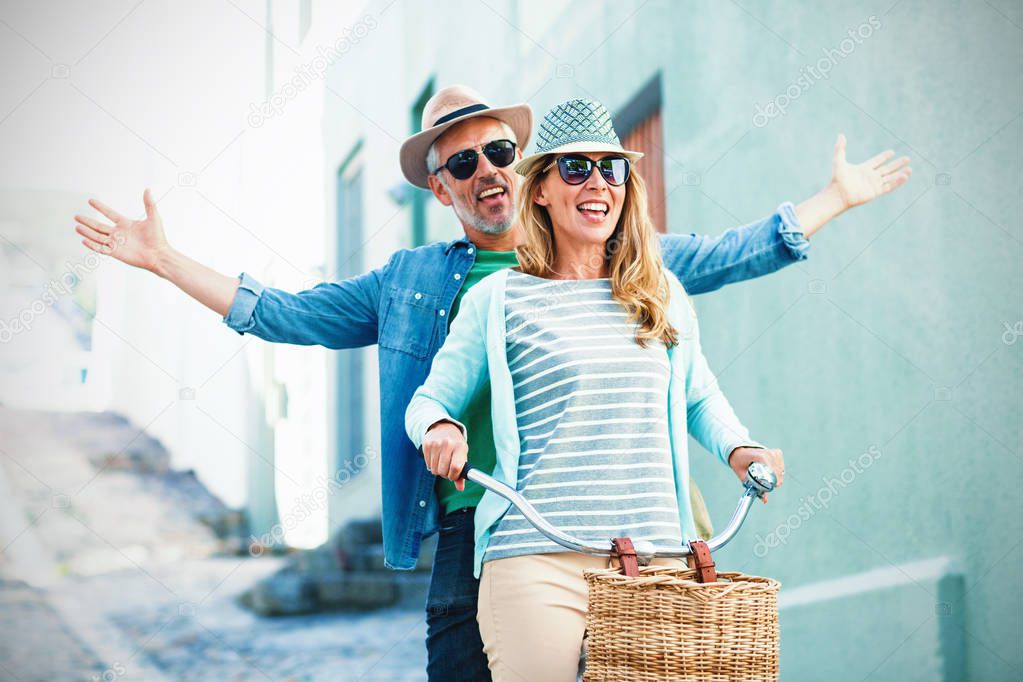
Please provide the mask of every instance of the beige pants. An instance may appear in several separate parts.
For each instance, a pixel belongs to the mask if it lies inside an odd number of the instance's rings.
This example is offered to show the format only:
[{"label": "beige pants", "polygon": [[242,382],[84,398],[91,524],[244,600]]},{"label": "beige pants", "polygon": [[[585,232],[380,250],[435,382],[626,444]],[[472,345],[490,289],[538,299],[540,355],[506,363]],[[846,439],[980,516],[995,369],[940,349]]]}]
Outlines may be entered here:
[{"label": "beige pants", "polygon": [[[609,558],[565,552],[561,553],[526,555],[490,561],[482,566],[477,619],[494,681],[573,682],[577,679],[578,665],[583,646],[587,600],[587,586],[582,574],[584,568],[601,568],[609,566]],[[652,564],[686,568],[684,559],[653,559]]]}]

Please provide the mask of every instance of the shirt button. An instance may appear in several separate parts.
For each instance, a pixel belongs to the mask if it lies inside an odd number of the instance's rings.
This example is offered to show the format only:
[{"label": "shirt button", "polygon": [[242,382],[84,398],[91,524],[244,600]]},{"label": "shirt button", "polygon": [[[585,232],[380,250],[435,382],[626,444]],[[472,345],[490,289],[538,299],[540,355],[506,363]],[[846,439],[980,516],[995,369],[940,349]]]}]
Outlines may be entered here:
[{"label": "shirt button", "polygon": [[426,502],[425,500],[420,500],[419,502],[419,506],[421,507],[425,507],[427,503]]},{"label": "shirt button", "polygon": [[446,310],[442,309],[439,312],[440,317],[445,315],[445,311]]},{"label": "shirt button", "polygon": [[418,300],[422,298],[422,294],[418,292],[416,293],[415,294],[415,299],[417,299]]},{"label": "shirt button", "polygon": [[460,280],[461,278],[461,274],[457,273],[454,274],[454,279],[456,280]]},{"label": "shirt button", "polygon": [[470,246],[467,250],[467,253],[471,255],[472,254],[474,253],[474,249],[471,247]]}]

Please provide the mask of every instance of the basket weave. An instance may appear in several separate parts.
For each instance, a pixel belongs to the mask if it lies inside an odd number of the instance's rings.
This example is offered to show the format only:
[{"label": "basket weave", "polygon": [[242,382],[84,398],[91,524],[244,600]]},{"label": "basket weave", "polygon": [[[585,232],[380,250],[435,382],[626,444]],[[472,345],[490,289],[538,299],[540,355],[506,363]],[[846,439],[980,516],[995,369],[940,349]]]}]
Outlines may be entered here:
[{"label": "basket weave", "polygon": [[620,569],[585,569],[584,574],[588,587],[588,598],[585,682],[621,680],[640,681],[777,681],[779,666],[779,633],[776,598],[781,584],[772,579],[733,572],[719,572],[716,583],[698,583],[695,570],[664,566],[640,566],[639,577],[626,577]]}]

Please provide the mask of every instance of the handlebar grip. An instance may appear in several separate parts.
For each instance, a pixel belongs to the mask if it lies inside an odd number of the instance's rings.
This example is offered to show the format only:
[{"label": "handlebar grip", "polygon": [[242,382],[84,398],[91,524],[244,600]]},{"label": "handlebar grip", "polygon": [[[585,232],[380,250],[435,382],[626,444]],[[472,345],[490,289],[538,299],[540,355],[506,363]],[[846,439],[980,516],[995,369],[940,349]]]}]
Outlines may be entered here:
[{"label": "handlebar grip", "polygon": [[472,465],[467,461],[459,474],[458,479],[461,480],[466,479],[469,471],[473,469]]},{"label": "handlebar grip", "polygon": [[777,482],[777,478],[775,473],[771,467],[761,462],[751,462],[747,469],[747,476],[746,487],[754,490],[759,498],[775,489]]}]

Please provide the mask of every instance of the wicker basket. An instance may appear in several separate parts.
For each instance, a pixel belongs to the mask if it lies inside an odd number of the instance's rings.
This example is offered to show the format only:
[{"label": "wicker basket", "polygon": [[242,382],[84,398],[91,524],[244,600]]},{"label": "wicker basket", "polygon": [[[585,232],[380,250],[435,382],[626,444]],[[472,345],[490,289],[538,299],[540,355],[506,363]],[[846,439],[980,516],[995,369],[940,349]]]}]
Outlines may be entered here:
[{"label": "wicker basket", "polygon": [[781,583],[771,579],[734,572],[718,572],[718,582],[697,583],[695,570],[661,566],[639,567],[639,577],[626,577],[621,569],[587,569],[584,573],[589,589],[587,623],[585,682],[620,680],[641,681],[777,681],[779,666],[779,633],[776,598]]}]

